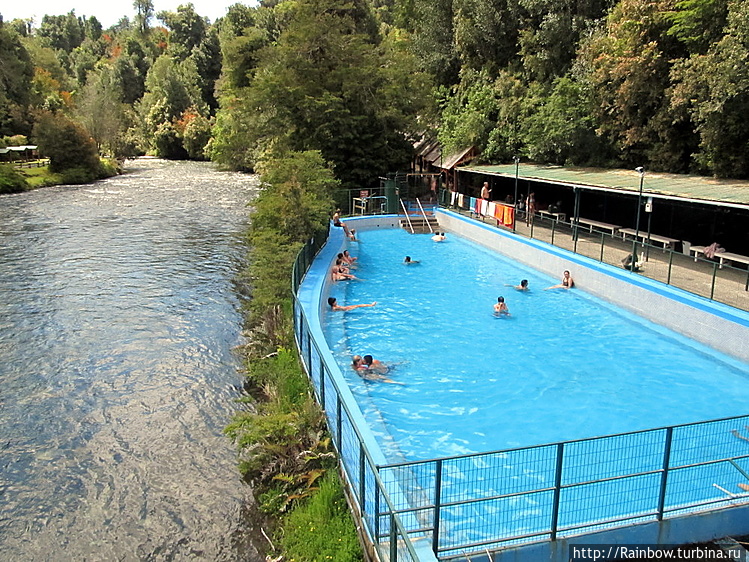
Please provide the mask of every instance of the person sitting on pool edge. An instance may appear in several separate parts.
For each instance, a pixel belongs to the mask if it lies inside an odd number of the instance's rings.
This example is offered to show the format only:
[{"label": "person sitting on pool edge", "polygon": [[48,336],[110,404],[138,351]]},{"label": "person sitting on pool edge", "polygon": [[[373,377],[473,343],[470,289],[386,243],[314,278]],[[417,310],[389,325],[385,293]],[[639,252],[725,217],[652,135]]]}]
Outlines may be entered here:
[{"label": "person sitting on pool edge", "polygon": [[559,284],[548,287],[543,290],[554,289],[558,288],[569,289],[574,288],[575,285],[574,280],[571,276],[569,271],[565,270],[563,274],[563,278]]},{"label": "person sitting on pool edge", "polygon": [[419,260],[412,260],[410,256],[406,256],[403,263],[407,265],[420,263]]},{"label": "person sitting on pool edge", "polygon": [[494,316],[500,316],[504,315],[506,316],[510,316],[509,310],[503,296],[499,296],[497,301],[494,305]]},{"label": "person sitting on pool edge", "polygon": [[520,285],[505,284],[505,286],[509,286],[514,288],[519,291],[529,291],[528,280],[524,279],[520,281]]},{"label": "person sitting on pool edge", "polygon": [[368,304],[362,304],[350,305],[342,306],[337,304],[337,300],[333,297],[329,297],[327,301],[332,310],[337,311],[347,311],[352,310],[356,308],[367,307],[373,307],[377,304],[376,301],[372,303]]},{"label": "person sitting on pool edge", "polygon": [[331,270],[331,277],[332,281],[351,280],[357,279],[354,275],[349,273],[349,271],[343,264],[341,259],[337,259],[335,264]]}]

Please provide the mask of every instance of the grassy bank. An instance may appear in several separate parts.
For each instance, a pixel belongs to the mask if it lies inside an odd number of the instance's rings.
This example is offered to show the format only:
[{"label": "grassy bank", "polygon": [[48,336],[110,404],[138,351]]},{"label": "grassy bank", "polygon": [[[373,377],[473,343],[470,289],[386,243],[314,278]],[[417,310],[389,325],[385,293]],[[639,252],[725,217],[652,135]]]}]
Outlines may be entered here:
[{"label": "grassy bank", "polygon": [[16,193],[42,187],[48,187],[58,185],[69,185],[87,183],[100,179],[114,176],[123,172],[119,163],[113,159],[101,159],[99,169],[94,171],[81,168],[71,168],[58,173],[52,173],[47,165],[27,168],[19,168],[9,164],[0,164],[0,193]]},{"label": "grassy bank", "polygon": [[241,470],[246,480],[250,482],[269,531],[266,546],[273,557],[281,555],[288,561],[355,561],[363,559],[354,524],[346,505],[337,471],[337,461],[325,424],[324,415],[314,399],[311,387],[295,350],[291,310],[291,270],[294,259],[306,240],[327,231],[333,205],[332,194],[338,184],[316,151],[286,155],[266,163],[260,171],[263,188],[254,205],[248,236],[250,257],[244,280],[251,288],[252,297],[247,306],[247,343],[245,350],[247,409],[236,414],[225,432],[237,443]]}]

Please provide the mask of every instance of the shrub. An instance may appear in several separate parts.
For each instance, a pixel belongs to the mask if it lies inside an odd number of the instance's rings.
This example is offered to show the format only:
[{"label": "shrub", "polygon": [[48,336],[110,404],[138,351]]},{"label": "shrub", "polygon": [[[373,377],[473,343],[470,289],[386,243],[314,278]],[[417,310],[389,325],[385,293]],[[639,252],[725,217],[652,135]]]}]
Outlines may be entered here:
[{"label": "shrub", "polygon": [[[33,128],[33,136],[36,140],[40,154],[47,156],[50,160],[49,168],[51,172],[56,173],[78,168],[89,171],[91,179],[98,177],[100,163],[96,146],[93,140],[83,127],[59,114],[44,112]],[[71,179],[87,175],[80,171],[75,171],[70,174]],[[66,183],[83,183],[74,181]]]},{"label": "shrub", "polygon": [[0,165],[0,193],[12,193],[21,192],[29,188],[29,185],[24,176],[13,169],[12,165]]}]

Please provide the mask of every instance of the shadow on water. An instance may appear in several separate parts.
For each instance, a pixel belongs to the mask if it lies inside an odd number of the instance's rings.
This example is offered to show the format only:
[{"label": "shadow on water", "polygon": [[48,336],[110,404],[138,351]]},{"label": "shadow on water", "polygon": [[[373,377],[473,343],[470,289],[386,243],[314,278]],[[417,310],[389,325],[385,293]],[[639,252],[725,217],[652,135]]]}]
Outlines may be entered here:
[{"label": "shadow on water", "polygon": [[0,496],[0,560],[176,560],[195,557],[211,560],[259,560],[250,542],[252,497],[236,468],[235,448],[221,433],[235,408],[242,382],[239,359],[230,350],[242,341],[240,304],[233,283],[245,253],[239,235],[246,225],[247,205],[257,187],[256,177],[215,171],[210,164],[142,160],[131,162],[126,175],[88,185],[44,189],[18,195],[0,196]]}]

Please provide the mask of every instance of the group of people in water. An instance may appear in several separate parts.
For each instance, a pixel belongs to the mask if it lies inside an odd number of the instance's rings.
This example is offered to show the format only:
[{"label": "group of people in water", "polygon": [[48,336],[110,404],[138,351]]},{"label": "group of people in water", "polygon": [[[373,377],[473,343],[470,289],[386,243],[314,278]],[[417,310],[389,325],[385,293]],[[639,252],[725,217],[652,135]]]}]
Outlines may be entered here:
[{"label": "group of people in water", "polygon": [[[389,370],[387,365],[369,355],[354,355],[352,359],[352,367],[363,379],[399,384],[403,384],[392,380],[385,376]],[[338,254],[334,265],[331,270],[331,280],[336,281],[358,279],[349,271],[355,267],[356,257],[351,256],[347,249]],[[376,306],[377,302],[347,305],[339,305],[336,298],[330,296],[327,301],[332,311],[348,311],[359,308]],[[564,270],[561,282],[544,289],[571,289],[576,285],[569,270]],[[511,314],[503,296],[499,296],[493,307],[495,317],[509,317]],[[355,230],[349,231],[345,225],[341,223],[337,211],[333,218],[334,226],[343,227],[349,239],[355,239]],[[524,292],[530,290],[528,279],[522,279],[519,285],[504,285]],[[441,242],[446,240],[445,232],[436,232],[431,238],[436,242]],[[403,264],[408,265],[421,263],[406,255]]]},{"label": "group of people in water", "polygon": [[[559,288],[566,289],[572,289],[575,285],[574,280],[570,274],[569,270],[565,270],[560,283],[546,288],[543,290],[555,289]],[[494,315],[498,317],[507,316],[511,315],[508,307],[503,296],[499,296],[497,301],[494,305]],[[505,286],[512,287],[516,290],[525,292],[530,290],[528,279],[522,279],[519,285],[506,284]]]}]

